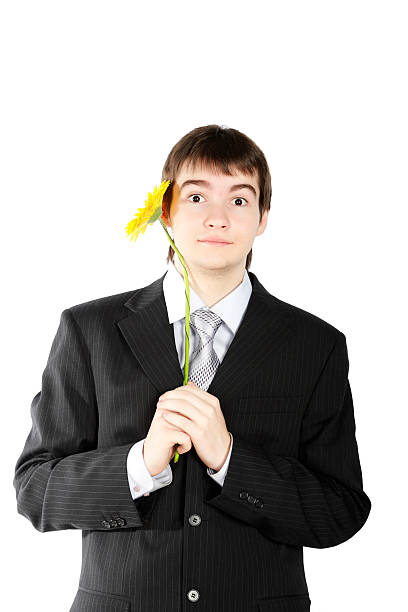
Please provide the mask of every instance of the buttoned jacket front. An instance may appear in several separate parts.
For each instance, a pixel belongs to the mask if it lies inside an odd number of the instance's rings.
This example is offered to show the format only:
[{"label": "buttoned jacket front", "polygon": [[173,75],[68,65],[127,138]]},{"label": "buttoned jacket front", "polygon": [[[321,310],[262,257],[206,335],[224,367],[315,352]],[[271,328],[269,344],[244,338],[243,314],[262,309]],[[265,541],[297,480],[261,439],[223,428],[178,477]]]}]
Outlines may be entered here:
[{"label": "buttoned jacket front", "polygon": [[325,321],[270,294],[251,271],[252,292],[243,319],[207,391],[219,399],[228,430],[233,434],[234,443],[226,476],[222,487],[209,476],[194,447],[173,465],[173,483],[137,500],[131,498],[126,467],[127,454],[134,443],[147,435],[160,394],[184,384],[175,346],[173,328],[168,321],[163,294],[163,276],[144,288],[79,304],[63,311],[43,375],[41,391],[34,397],[31,407],[33,425],[16,466],[14,482],[18,510],[41,532],[69,529],[82,529],[82,564],[79,585],[69,612],[208,612],[304,612],[311,607],[303,564],[303,547],[323,548],[337,545],[352,537],[365,523],[372,504],[364,491],[356,439],[353,403],[348,377],[348,359],[345,335]]}]

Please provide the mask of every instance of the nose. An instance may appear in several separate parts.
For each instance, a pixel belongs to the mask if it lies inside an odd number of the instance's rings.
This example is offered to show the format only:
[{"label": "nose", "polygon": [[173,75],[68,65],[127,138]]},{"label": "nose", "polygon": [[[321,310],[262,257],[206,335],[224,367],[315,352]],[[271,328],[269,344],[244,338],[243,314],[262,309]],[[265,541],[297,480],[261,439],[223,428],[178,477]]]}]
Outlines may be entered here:
[{"label": "nose", "polygon": [[223,228],[228,227],[229,223],[225,212],[222,207],[216,206],[212,206],[208,211],[205,220],[205,224],[210,227],[218,227]]}]

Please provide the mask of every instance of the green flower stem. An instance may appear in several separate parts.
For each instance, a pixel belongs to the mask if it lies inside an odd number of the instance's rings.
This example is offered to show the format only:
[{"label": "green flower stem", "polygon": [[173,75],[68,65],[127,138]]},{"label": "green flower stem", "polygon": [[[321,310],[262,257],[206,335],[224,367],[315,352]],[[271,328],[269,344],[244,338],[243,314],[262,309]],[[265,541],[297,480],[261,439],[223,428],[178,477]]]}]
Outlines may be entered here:
[{"label": "green flower stem", "polygon": [[[185,324],[186,334],[185,353],[185,357],[184,378],[183,385],[187,385],[188,381],[188,373],[189,351],[190,306],[189,286],[188,279],[188,275],[184,260],[181,254],[175,245],[170,235],[167,230],[166,226],[161,216],[159,219],[162,226],[165,231],[168,238],[173,248],[178,255],[179,258],[184,270],[184,277],[186,289],[186,320]],[[179,454],[176,449],[174,460],[176,464],[179,458]]]}]

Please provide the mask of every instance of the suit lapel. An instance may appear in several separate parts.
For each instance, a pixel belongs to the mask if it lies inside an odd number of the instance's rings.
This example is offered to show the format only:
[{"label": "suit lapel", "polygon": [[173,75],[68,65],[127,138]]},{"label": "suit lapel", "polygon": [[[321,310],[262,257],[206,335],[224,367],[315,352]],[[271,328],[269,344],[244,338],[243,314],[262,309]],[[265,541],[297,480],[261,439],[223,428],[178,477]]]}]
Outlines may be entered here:
[{"label": "suit lapel", "polygon": [[139,362],[145,373],[160,393],[164,392],[182,385],[184,379],[180,365],[177,350],[175,344],[173,325],[169,323],[166,305],[163,290],[163,282],[165,274],[150,285],[136,291],[123,305],[131,310],[129,315],[117,323],[131,350]]},{"label": "suit lapel", "polygon": [[[230,397],[237,396],[241,387],[255,374],[263,361],[273,352],[285,343],[292,332],[292,326],[288,316],[288,311],[283,309],[280,300],[268,292],[259,281],[254,273],[248,271],[252,286],[252,291],[248,305],[240,325],[208,389],[208,393],[224,400]],[[184,373],[180,365],[174,337],[173,325],[169,323],[163,289],[164,275],[149,285],[136,291],[124,304],[130,311],[129,315],[117,323],[132,352],[147,376],[160,393],[183,385]]]}]

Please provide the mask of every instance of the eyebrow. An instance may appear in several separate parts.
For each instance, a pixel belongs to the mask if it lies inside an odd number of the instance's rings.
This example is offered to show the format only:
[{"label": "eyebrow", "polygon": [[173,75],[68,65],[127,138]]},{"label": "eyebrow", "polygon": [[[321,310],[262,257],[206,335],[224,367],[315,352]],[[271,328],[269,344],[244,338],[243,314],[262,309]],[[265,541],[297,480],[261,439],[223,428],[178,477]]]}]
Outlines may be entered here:
[{"label": "eyebrow", "polygon": [[[183,182],[181,186],[180,191],[186,186],[190,184],[197,185],[201,185],[207,187],[211,187],[211,185],[208,181],[200,179],[191,179]],[[247,184],[244,183],[240,184],[236,184],[231,187],[230,192],[231,192],[237,189],[242,189],[247,188],[252,192],[255,197],[257,197],[256,191],[252,184]]]}]

